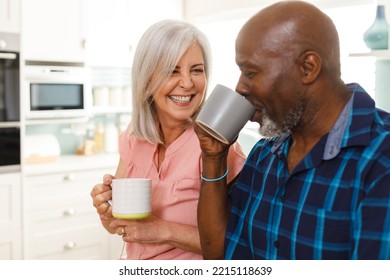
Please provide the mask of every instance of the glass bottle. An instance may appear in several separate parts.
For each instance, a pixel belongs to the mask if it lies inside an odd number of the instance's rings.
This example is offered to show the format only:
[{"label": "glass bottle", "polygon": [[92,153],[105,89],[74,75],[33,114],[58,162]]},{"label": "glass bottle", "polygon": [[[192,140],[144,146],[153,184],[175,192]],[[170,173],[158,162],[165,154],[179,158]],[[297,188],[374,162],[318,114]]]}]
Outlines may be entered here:
[{"label": "glass bottle", "polygon": [[94,138],[95,142],[95,151],[98,153],[104,152],[105,149],[104,144],[104,127],[100,122],[96,127]]}]

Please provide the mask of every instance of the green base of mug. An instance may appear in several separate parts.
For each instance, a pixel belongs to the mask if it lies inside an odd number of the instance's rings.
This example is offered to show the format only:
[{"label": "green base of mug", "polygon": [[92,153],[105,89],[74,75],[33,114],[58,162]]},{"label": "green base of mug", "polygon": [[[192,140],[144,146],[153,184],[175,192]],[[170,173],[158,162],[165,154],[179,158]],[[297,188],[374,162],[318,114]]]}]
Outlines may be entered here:
[{"label": "green base of mug", "polygon": [[150,213],[142,213],[130,214],[116,213],[111,214],[116,218],[121,219],[143,219],[148,217],[152,214]]}]

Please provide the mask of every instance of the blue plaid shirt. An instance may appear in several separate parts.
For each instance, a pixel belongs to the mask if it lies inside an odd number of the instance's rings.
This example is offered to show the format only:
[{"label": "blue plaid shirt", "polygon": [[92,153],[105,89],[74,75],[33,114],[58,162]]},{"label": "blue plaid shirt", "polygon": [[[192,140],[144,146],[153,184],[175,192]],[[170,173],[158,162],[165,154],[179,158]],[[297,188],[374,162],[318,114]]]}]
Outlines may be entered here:
[{"label": "blue plaid shirt", "polygon": [[322,138],[289,175],[286,158],[291,142],[291,135],[276,138],[260,140],[251,151],[236,184],[232,186],[230,195],[231,203],[231,210],[225,238],[225,259],[390,259],[390,114],[375,108],[375,103],[358,84],[348,84],[353,96],[343,111],[331,132]]}]

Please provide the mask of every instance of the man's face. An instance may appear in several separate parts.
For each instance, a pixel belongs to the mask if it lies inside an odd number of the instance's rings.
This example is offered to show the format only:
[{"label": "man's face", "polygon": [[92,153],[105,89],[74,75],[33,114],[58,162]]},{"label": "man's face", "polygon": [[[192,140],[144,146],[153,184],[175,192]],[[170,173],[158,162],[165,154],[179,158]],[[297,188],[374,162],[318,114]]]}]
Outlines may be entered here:
[{"label": "man's face", "polygon": [[260,132],[263,136],[270,137],[277,136],[290,131],[298,124],[303,114],[306,102],[300,92],[299,68],[295,51],[287,45],[275,45],[280,43],[277,38],[273,38],[270,32],[263,34],[265,35],[253,34],[250,29],[241,31],[236,42],[236,62],[241,72],[239,80],[237,84],[236,90],[247,98],[252,103],[256,110],[251,120],[260,123]]}]

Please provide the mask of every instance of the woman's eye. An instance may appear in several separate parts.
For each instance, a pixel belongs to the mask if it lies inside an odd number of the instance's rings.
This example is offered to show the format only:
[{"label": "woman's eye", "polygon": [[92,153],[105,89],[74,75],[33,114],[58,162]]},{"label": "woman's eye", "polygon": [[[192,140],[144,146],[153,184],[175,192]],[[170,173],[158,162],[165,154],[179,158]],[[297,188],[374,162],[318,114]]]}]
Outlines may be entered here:
[{"label": "woman's eye", "polygon": [[[203,74],[205,72],[204,68],[193,68],[195,69],[191,69],[190,72],[196,74]],[[180,70],[178,69],[176,69],[172,71],[171,75],[176,75],[180,74]]]},{"label": "woman's eye", "polygon": [[179,73],[180,72],[176,69],[172,71],[172,75]]},{"label": "woman's eye", "polygon": [[204,73],[204,69],[202,68],[198,68],[191,70],[196,73]]}]

